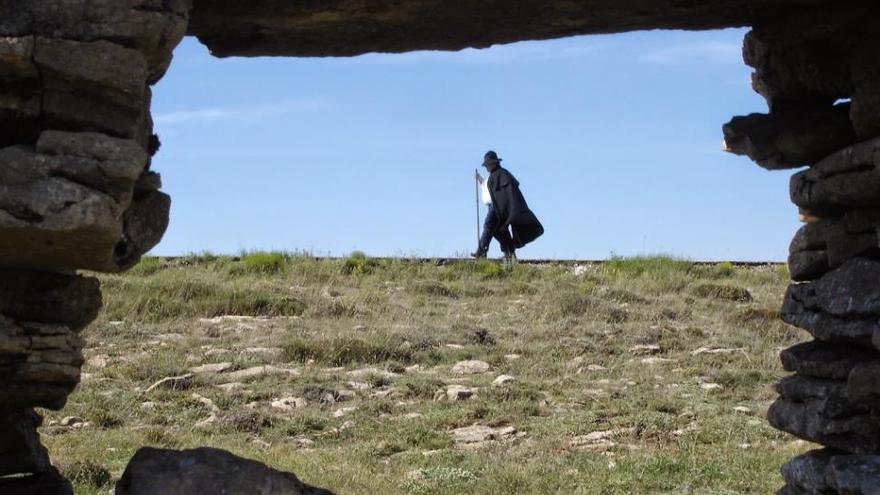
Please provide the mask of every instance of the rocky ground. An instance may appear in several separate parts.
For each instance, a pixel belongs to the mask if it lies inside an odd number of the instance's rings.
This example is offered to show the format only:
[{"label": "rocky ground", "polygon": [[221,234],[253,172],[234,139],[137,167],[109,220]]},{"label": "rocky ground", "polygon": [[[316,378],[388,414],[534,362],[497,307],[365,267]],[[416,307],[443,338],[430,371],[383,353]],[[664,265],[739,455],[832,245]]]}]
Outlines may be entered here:
[{"label": "rocky ground", "polygon": [[778,466],[811,446],[770,428],[763,416],[776,394],[771,386],[783,375],[778,352],[808,337],[777,319],[788,276],[783,266],[737,268],[727,264],[700,266],[667,258],[618,259],[602,265],[518,266],[509,271],[492,262],[435,265],[372,259],[356,255],[341,261],[255,252],[238,260],[207,255],[169,262],[149,257],[127,275],[101,276],[106,306],[100,318],[84,332],[86,361],[81,385],[61,412],[47,412],[41,434],[53,458],[66,460],[61,468],[82,494],[108,493],[137,448],[146,445],[175,448],[212,445],[296,474],[305,481],[344,494],[519,493],[629,494],[634,493],[769,493],[782,485]]}]

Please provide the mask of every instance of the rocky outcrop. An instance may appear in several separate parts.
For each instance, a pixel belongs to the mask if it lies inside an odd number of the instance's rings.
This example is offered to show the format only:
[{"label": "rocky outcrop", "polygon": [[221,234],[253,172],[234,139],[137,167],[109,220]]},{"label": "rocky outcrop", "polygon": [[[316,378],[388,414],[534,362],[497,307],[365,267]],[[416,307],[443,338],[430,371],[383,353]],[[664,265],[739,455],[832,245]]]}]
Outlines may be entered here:
[{"label": "rocky outcrop", "polygon": [[423,49],[452,50],[525,40],[545,39],[582,34],[608,33],[647,29],[707,29],[750,25],[788,13],[805,5],[832,4],[830,0],[706,0],[698,2],[685,2],[673,0],[594,0],[589,2],[521,0],[516,2],[493,0],[454,2],[439,0],[392,0],[377,2],[334,0],[319,2],[292,2],[284,0],[259,0],[247,2],[228,0],[196,0],[188,33],[196,36],[218,56],[244,55],[327,56],[348,56],[371,52],[400,52]]},{"label": "rocky outcrop", "polygon": [[215,493],[267,495],[333,495],[330,491],[310,486],[302,482],[294,474],[274,470],[258,462],[238,457],[222,450],[207,448],[179,451],[144,448],[137,452],[127,467],[116,487],[115,495],[166,495],[172,493],[179,495],[202,495],[208,493]]},{"label": "rocky outcrop", "polygon": [[158,242],[167,225],[169,198],[159,191],[160,180],[150,169],[150,158],[158,146],[149,112],[150,86],[161,78],[170,63],[172,50],[184,35],[190,3],[182,0],[0,0],[0,493],[72,493],[72,488],[52,467],[35,431],[41,422],[33,407],[62,408],[80,379],[82,341],[78,333],[95,318],[102,303],[96,279],[75,275],[75,270],[121,271],[135,264],[141,255]]},{"label": "rocky outcrop", "polygon": [[752,87],[768,101],[769,114],[734,118],[724,129],[727,150],[752,157],[762,168],[775,169],[808,166],[791,177],[790,198],[811,221],[799,229],[790,245],[789,268],[794,283],[787,289],[781,314],[783,320],[807,331],[815,340],[781,352],[783,367],[794,374],[777,383],[778,398],[768,410],[768,419],[774,427],[830,448],[795,458],[781,469],[786,483],[780,494],[880,494],[880,315],[880,173],[880,88],[876,58],[880,7],[876,3],[854,2],[797,10],[778,20],[758,23],[745,39],[744,58],[755,69]]}]

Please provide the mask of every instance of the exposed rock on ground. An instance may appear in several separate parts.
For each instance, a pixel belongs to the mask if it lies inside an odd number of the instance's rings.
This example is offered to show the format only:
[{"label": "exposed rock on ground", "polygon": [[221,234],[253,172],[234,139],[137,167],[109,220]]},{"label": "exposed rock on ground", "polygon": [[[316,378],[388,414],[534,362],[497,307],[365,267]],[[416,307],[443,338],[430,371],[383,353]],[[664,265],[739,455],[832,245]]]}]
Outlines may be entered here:
[{"label": "exposed rock on ground", "polygon": [[116,487],[116,495],[203,495],[207,493],[215,493],[267,495],[333,495],[329,491],[304,484],[295,475],[272,469],[258,462],[238,457],[222,450],[207,448],[179,451],[144,448],[137,452],[129,464]]}]

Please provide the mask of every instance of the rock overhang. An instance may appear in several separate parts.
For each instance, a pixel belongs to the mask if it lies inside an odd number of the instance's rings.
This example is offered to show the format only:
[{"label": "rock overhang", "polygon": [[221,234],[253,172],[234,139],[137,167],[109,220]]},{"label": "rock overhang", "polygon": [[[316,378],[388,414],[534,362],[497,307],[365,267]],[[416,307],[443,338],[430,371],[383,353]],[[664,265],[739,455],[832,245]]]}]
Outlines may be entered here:
[{"label": "rock overhang", "polygon": [[401,52],[417,50],[458,50],[469,47],[477,48],[518,41],[548,39],[587,34],[602,34],[651,29],[677,29],[696,30],[751,26],[800,8],[833,3],[829,0],[520,0],[470,0],[466,2],[453,2],[446,0],[310,0],[304,1],[282,0],[195,0],[188,33],[198,38],[217,56],[352,56],[372,52]]}]

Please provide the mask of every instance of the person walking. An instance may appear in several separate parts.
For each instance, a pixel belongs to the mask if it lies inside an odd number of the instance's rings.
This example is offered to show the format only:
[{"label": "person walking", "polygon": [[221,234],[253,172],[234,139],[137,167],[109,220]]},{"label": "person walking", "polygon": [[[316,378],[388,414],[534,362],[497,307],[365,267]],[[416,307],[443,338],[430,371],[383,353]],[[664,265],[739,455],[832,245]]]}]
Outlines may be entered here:
[{"label": "person walking", "polygon": [[[482,239],[494,237],[499,243],[506,260],[511,261],[515,259],[515,251],[538,238],[544,233],[544,228],[538,219],[529,208],[520,190],[518,180],[507,170],[501,167],[501,160],[495,151],[491,150],[485,153],[482,165],[490,174],[485,182],[491,204],[484,226],[485,230],[481,239],[475,257],[483,257],[488,250],[489,242]],[[476,174],[477,181],[483,178]]]}]

